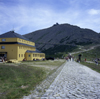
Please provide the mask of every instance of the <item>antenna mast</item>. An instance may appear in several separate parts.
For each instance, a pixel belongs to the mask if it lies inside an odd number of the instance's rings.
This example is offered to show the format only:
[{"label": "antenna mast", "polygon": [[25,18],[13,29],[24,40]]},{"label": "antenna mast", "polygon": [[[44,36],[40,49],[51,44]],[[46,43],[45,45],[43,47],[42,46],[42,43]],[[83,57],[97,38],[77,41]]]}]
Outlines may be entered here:
[{"label": "antenna mast", "polygon": [[14,29],[14,24],[13,27],[12,31],[16,31]]}]

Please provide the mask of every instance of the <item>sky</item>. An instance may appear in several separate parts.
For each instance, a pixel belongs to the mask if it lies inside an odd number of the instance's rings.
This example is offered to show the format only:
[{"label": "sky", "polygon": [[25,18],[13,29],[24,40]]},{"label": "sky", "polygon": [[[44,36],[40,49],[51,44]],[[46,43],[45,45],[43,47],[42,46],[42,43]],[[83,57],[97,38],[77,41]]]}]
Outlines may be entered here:
[{"label": "sky", "polygon": [[0,0],[0,34],[6,33],[7,32],[13,30],[17,33],[21,34],[22,35],[38,30],[50,27],[54,25],[56,23],[63,24],[67,23],[72,25],[76,25],[82,28],[87,28],[97,32],[100,33],[100,0]]}]

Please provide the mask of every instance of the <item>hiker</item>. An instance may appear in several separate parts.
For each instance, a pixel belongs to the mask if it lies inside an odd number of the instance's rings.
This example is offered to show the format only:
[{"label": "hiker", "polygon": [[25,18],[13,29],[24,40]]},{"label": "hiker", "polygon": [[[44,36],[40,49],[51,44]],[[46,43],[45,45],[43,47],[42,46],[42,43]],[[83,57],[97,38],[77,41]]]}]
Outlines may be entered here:
[{"label": "hiker", "polygon": [[79,54],[78,57],[79,55],[79,63],[81,60],[81,56],[83,55]]},{"label": "hiker", "polygon": [[68,61],[68,57],[66,57],[67,62]]},{"label": "hiker", "polygon": [[74,57],[72,55],[72,61],[74,61]]},{"label": "hiker", "polygon": [[77,62],[79,62],[79,59],[77,59]]},{"label": "hiker", "polygon": [[96,58],[95,61],[96,65],[98,65],[98,62]]}]

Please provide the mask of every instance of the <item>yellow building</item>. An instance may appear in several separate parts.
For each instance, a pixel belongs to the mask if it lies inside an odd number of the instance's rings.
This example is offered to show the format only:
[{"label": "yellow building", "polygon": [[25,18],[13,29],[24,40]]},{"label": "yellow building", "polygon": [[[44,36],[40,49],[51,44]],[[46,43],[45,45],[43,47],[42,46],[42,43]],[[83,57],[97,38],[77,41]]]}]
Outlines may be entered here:
[{"label": "yellow building", "polygon": [[30,41],[26,38],[21,35],[14,32],[14,31],[10,31],[1,35],[0,36],[0,57],[3,57],[7,59],[7,60],[14,59],[19,60],[17,61],[22,61],[23,59],[30,60],[34,60],[38,59],[40,60],[45,58],[45,54],[37,50],[35,46],[35,43]]}]

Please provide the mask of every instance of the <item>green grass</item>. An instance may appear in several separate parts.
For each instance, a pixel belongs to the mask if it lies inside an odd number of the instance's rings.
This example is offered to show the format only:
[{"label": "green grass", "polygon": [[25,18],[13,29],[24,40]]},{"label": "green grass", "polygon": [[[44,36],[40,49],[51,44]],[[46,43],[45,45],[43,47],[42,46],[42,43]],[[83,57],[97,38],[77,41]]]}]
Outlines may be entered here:
[{"label": "green grass", "polygon": [[[85,65],[94,70],[100,73],[100,61],[98,61],[99,65],[96,65],[95,62],[93,60],[97,59],[95,58],[100,58],[100,47],[96,47],[96,48],[86,52],[83,52],[76,54],[73,55],[77,58],[75,59],[78,59],[78,55],[81,54],[82,55],[81,58],[81,64]],[[85,62],[85,57],[86,59],[86,61],[90,61],[94,62],[94,63],[91,63]]]},{"label": "green grass", "polygon": [[81,57],[83,61],[84,59],[85,61],[85,57],[87,61],[91,61],[97,58],[100,58],[100,47],[98,47],[89,51],[83,52],[76,54],[73,55],[77,58],[78,58],[78,55],[81,54],[83,56]]},{"label": "green grass", "polygon": [[72,52],[73,50],[77,48],[77,46],[69,45],[54,45],[54,47],[48,49],[43,51],[45,54],[46,52],[46,57],[53,57],[58,58],[62,58],[63,54],[66,53]]},{"label": "green grass", "polygon": [[30,61],[32,62],[28,61],[23,61],[22,64],[26,64],[37,65],[42,65],[53,66],[51,65],[56,66],[61,66],[63,62],[64,62],[66,61],[61,61],[57,60],[59,61],[55,61],[47,60],[49,61],[45,60],[47,61]]},{"label": "green grass", "polygon": [[[30,62],[24,62],[17,64],[12,63],[11,65],[11,63],[7,63],[3,64],[0,63],[0,99],[19,99],[23,97],[24,96],[29,95],[31,90],[34,90],[35,86],[41,83],[41,81],[42,81],[48,76],[46,75],[50,75],[54,70],[49,70],[45,68],[41,67],[37,67],[31,66],[37,64],[35,65],[51,66],[55,66],[53,67],[57,66],[57,68],[65,62],[66,61],[37,61],[33,62],[34,61]],[[20,87],[23,86],[24,86],[24,88]],[[48,72],[50,73],[47,73]]]},{"label": "green grass", "polygon": [[[0,99],[15,99],[23,96],[24,95],[28,95],[30,93],[30,89],[33,90],[35,86],[41,82],[45,77],[47,75],[45,75],[46,73],[43,68],[39,68],[35,67],[22,65],[20,66],[21,65],[17,66],[13,66],[1,65],[0,68],[0,92],[1,96],[0,94]],[[25,89],[21,88],[22,84],[24,86],[28,86]]]},{"label": "green grass", "polygon": [[83,62],[80,63],[96,71],[100,73],[100,64],[98,65],[97,65],[93,63],[89,63],[81,61]]}]

